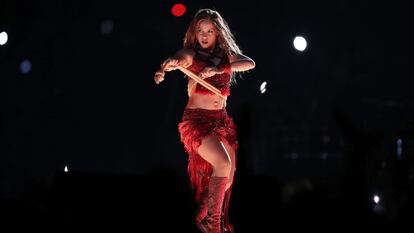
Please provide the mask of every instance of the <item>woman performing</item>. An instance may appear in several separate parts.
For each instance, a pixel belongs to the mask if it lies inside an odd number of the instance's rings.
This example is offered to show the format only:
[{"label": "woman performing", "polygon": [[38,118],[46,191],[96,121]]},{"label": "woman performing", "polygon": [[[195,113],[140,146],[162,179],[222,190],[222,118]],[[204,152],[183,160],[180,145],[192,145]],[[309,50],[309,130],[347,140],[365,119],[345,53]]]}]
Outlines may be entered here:
[{"label": "woman performing", "polygon": [[236,128],[232,118],[226,112],[226,100],[230,93],[230,84],[234,82],[234,73],[249,70],[255,68],[255,62],[250,58],[242,54],[226,22],[218,12],[210,9],[201,9],[196,14],[190,24],[185,35],[183,48],[174,55],[163,62],[160,69],[155,73],[154,80],[158,84],[164,80],[165,73],[179,68],[188,78],[188,94],[189,98],[183,114],[182,119],[178,126],[179,132],[186,151],[189,155],[188,171],[191,183],[195,192],[195,199],[198,205],[198,209],[195,218],[195,223],[202,232],[213,233],[233,232],[233,228],[228,220],[227,213],[233,179],[236,168],[236,151],[238,146]]}]

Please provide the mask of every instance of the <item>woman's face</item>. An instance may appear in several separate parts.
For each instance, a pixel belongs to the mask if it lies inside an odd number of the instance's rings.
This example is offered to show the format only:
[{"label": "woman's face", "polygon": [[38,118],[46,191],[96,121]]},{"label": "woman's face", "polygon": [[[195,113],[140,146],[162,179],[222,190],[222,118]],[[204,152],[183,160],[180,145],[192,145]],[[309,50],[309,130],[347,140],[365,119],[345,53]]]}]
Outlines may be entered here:
[{"label": "woman's face", "polygon": [[200,45],[203,49],[207,49],[211,50],[214,49],[217,39],[218,33],[216,28],[212,22],[208,20],[201,20],[198,24],[198,26],[196,30],[197,40]]}]

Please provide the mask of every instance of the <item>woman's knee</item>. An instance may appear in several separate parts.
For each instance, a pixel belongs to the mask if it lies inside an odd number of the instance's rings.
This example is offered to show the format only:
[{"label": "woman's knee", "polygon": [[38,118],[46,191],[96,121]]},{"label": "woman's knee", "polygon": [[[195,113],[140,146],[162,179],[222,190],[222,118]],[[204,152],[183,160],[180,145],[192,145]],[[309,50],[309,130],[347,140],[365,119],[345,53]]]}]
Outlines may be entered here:
[{"label": "woman's knee", "polygon": [[224,171],[228,171],[229,174],[232,168],[231,161],[228,159],[221,158],[217,160],[216,161],[213,165],[212,163],[213,169],[219,169]]}]

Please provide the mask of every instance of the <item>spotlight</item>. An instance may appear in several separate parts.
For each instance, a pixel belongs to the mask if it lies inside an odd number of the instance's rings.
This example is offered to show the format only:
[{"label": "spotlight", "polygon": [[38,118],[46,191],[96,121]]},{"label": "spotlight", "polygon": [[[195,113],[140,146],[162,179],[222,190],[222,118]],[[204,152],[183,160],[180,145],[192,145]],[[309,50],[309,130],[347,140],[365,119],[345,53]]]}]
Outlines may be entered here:
[{"label": "spotlight", "polygon": [[267,82],[266,81],[264,82],[260,85],[260,90],[262,94],[266,92],[266,88]]},{"label": "spotlight", "polygon": [[380,197],[378,195],[374,195],[373,198],[374,203],[377,204],[380,202]]},{"label": "spotlight", "polygon": [[307,46],[307,43],[305,38],[301,36],[296,36],[294,39],[293,44],[295,48],[299,51],[301,51],[301,52],[305,50]]},{"label": "spotlight", "polygon": [[174,7],[171,8],[171,12],[174,16],[179,17],[184,15],[186,11],[186,6],[183,4],[179,3],[172,6]]},{"label": "spotlight", "polygon": [[402,143],[403,143],[402,139],[398,139],[397,142],[397,153],[396,151],[397,155],[397,158],[400,159],[402,158]]},{"label": "spotlight", "polygon": [[7,43],[8,39],[8,35],[7,33],[3,31],[3,32],[0,33],[0,45],[3,45]]},{"label": "spotlight", "polygon": [[113,32],[114,24],[112,20],[104,20],[103,22],[102,20],[101,27],[101,33],[104,35],[108,35],[112,33]]},{"label": "spotlight", "polygon": [[22,61],[20,65],[20,69],[21,73],[26,74],[27,74],[31,71],[32,67],[32,64],[30,60],[26,59]]}]

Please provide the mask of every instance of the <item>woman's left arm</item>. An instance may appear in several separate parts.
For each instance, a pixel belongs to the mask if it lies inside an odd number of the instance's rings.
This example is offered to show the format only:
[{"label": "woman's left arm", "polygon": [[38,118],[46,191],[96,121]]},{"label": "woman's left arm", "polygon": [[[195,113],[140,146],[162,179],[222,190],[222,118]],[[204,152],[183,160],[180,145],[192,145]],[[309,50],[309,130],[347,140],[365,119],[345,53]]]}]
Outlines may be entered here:
[{"label": "woman's left arm", "polygon": [[230,66],[225,67],[221,69],[217,69],[216,67],[205,67],[198,75],[202,78],[204,79],[213,76],[217,74],[221,74],[228,71],[225,69],[229,69],[233,72],[240,72],[247,71],[254,68],[255,66],[255,62],[250,58],[242,54],[235,54],[237,55],[233,55],[229,56],[229,60]]},{"label": "woman's left arm", "polygon": [[229,60],[232,72],[240,72],[247,71],[251,69],[255,68],[255,63],[252,59],[245,55],[241,54],[237,54],[229,56]]}]

